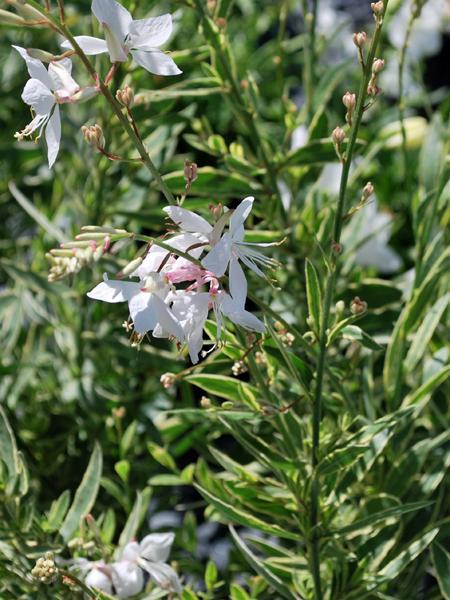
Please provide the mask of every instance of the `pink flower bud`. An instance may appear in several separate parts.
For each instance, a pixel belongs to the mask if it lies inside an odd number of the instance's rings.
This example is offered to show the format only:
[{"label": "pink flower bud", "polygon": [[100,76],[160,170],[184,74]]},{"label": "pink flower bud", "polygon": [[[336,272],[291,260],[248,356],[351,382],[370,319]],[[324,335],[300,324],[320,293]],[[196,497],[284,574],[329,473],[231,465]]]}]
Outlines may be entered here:
[{"label": "pink flower bud", "polygon": [[332,139],[334,143],[338,146],[344,141],[346,136],[345,132],[342,128],[338,126],[333,130],[332,135]]},{"label": "pink flower bud", "polygon": [[347,91],[344,95],[342,99],[344,105],[349,111],[353,111],[356,105],[356,94],[351,92]]},{"label": "pink flower bud", "polygon": [[381,72],[383,70],[385,62],[383,59],[375,59],[372,65],[372,73],[377,74]]},{"label": "pink flower bud", "polygon": [[378,16],[379,15],[383,14],[384,10],[384,4],[382,0],[379,0],[379,1],[371,3],[371,7],[373,14]]},{"label": "pink flower bud", "polygon": [[134,93],[131,87],[127,83],[124,88],[117,90],[116,94],[116,98],[119,103],[127,108],[131,108],[134,104]]},{"label": "pink flower bud", "polygon": [[367,37],[365,32],[358,32],[353,34],[353,41],[355,45],[359,48],[362,48],[366,43],[366,41]]},{"label": "pink flower bud", "polygon": [[363,199],[366,200],[374,193],[374,187],[372,183],[370,182],[369,182],[364,186],[363,191]]},{"label": "pink flower bud", "polygon": [[367,309],[367,302],[363,301],[359,297],[355,297],[351,302],[350,306],[350,310],[353,315],[359,315],[364,313]]}]

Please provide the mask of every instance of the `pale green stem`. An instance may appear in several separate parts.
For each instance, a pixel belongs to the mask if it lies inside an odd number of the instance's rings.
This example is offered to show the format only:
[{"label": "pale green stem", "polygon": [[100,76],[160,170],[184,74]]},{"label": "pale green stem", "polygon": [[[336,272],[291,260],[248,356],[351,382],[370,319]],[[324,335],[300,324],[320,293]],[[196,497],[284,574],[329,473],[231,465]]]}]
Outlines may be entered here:
[{"label": "pale green stem", "polygon": [[409,179],[408,174],[407,138],[406,129],[404,121],[405,117],[404,81],[404,71],[406,64],[406,56],[414,22],[416,18],[415,12],[412,12],[408,22],[404,41],[400,53],[398,73],[399,89],[398,105],[399,107],[399,116],[402,140],[403,167],[404,179],[407,183]]},{"label": "pale green stem", "polygon": [[[311,455],[312,479],[310,499],[310,528],[311,532],[310,547],[310,557],[315,590],[315,600],[322,600],[323,596],[320,572],[320,537],[319,526],[320,520],[319,507],[320,491],[317,467],[319,462],[320,440],[320,429],[322,414],[323,391],[324,375],[326,367],[327,343],[327,331],[329,327],[330,317],[335,288],[337,255],[334,249],[338,248],[340,243],[346,199],[347,186],[351,162],[359,129],[365,108],[368,84],[372,74],[371,71],[381,33],[382,20],[378,20],[365,66],[365,70],[360,84],[352,127],[345,155],[342,160],[342,170],[338,202],[334,219],[332,246],[330,250],[329,259],[330,268],[326,283],[319,339],[319,348],[316,377],[312,423],[312,448]],[[385,0],[385,11],[389,1]]]}]

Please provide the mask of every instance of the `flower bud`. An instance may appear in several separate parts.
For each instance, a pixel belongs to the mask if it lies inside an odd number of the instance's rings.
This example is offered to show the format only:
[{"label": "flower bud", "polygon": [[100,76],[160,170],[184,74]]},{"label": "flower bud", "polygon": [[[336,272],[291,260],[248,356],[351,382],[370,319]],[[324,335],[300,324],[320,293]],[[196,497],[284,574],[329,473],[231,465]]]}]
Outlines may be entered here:
[{"label": "flower bud", "polygon": [[371,8],[374,15],[378,16],[383,14],[384,10],[384,4],[382,0],[379,0],[379,1],[371,3]]},{"label": "flower bud", "polygon": [[117,90],[116,94],[116,98],[119,103],[127,108],[131,108],[134,104],[134,93],[131,87],[127,83],[124,88]]},{"label": "flower bud", "polygon": [[345,303],[343,300],[339,300],[341,301],[336,302],[335,307],[335,312],[337,316],[342,316],[345,310]]},{"label": "flower bud", "polygon": [[350,306],[350,310],[353,315],[359,315],[364,313],[367,309],[367,302],[363,301],[359,297],[355,297],[351,302]]},{"label": "flower bud", "polygon": [[340,146],[345,139],[346,136],[345,132],[342,128],[338,126],[333,130],[332,135],[332,139],[333,141],[336,146]]},{"label": "flower bud", "polygon": [[174,373],[167,372],[162,375],[161,374],[160,381],[161,383],[165,389],[169,389],[170,388],[174,385],[176,377]]},{"label": "flower bud", "polygon": [[223,207],[222,203],[218,203],[220,204],[211,204],[209,205],[209,209],[213,217],[216,221],[222,216],[223,212]]},{"label": "flower bud", "polygon": [[14,13],[0,9],[0,24],[4,25],[21,26],[27,25],[27,21],[20,16]]},{"label": "flower bud", "polygon": [[351,92],[347,91],[344,95],[342,99],[344,105],[349,111],[354,109],[356,105],[356,94]]},{"label": "flower bud", "polygon": [[45,555],[37,560],[36,563],[31,572],[32,576],[36,579],[42,583],[47,584],[51,584],[57,579],[58,575],[58,570],[54,561],[54,556],[52,552],[46,552]]},{"label": "flower bud", "polygon": [[91,147],[96,148],[104,148],[105,140],[102,129],[99,125],[96,124],[91,126],[82,126],[81,129],[84,138]]},{"label": "flower bud", "polygon": [[122,269],[118,275],[118,276],[123,277],[130,275],[140,266],[143,261],[143,257],[138,257],[130,262]]},{"label": "flower bud", "polygon": [[184,177],[186,181],[189,186],[197,179],[197,164],[186,159],[185,161],[184,168]]},{"label": "flower bud", "polygon": [[377,74],[381,72],[383,70],[385,62],[383,59],[378,59],[376,58],[373,63],[372,66],[372,72],[373,74]]},{"label": "flower bud", "polygon": [[361,48],[366,44],[367,36],[365,32],[355,32],[353,35],[353,41],[355,45],[359,48]]},{"label": "flower bud", "polygon": [[366,201],[374,192],[374,187],[372,183],[370,182],[369,182],[364,186],[362,196],[363,201]]},{"label": "flower bud", "polygon": [[55,56],[52,54],[46,51],[40,49],[32,48],[27,48],[26,53],[31,57],[39,60],[43,62],[49,63],[55,60]]},{"label": "flower bud", "polygon": [[246,372],[247,368],[244,362],[245,361],[239,360],[234,363],[232,367],[232,372],[234,376],[238,376]]},{"label": "flower bud", "polygon": [[202,396],[200,402],[201,407],[204,408],[210,408],[212,405],[211,399],[210,398],[206,396]]}]

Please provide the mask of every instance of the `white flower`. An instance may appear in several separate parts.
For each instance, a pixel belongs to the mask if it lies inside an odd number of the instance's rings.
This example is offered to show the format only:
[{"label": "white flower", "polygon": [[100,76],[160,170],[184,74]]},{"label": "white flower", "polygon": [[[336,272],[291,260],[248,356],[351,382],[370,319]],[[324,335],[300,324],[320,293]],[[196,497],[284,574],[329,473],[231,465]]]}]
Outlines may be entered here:
[{"label": "white flower", "polygon": [[209,313],[211,300],[209,292],[180,292],[174,300],[172,308],[175,315],[183,329],[191,360],[194,365],[198,362],[200,352],[203,346],[203,331],[205,323]]},{"label": "white flower", "polygon": [[45,137],[47,145],[48,162],[50,169],[55,161],[59,151],[61,135],[61,125],[59,104],[74,102],[86,99],[97,93],[94,87],[86,88],[82,90],[72,77],[71,72],[72,62],[68,59],[50,63],[47,70],[41,61],[29,56],[26,49],[17,46],[13,46],[19,53],[25,61],[31,78],[26,84],[21,97],[26,103],[30,105],[35,115],[32,121],[22,131],[15,134],[16,138],[20,140],[38,131],[38,137],[42,136],[42,132],[45,128]]},{"label": "white flower", "polygon": [[170,566],[166,564],[174,538],[174,533],[149,534],[140,542],[131,542],[125,546],[120,560],[111,565],[112,578],[118,598],[127,598],[141,592],[144,586],[144,576],[143,571],[147,572],[152,580],[160,587],[179,593],[182,591],[179,579],[176,573]]},{"label": "white flower", "polygon": [[[74,38],[85,53],[89,55],[95,55],[108,52],[111,62],[125,62],[130,52],[135,62],[150,72],[157,75],[176,75],[182,73],[172,59],[158,48],[168,40],[172,32],[172,18],[170,14],[165,14],[157,17],[138,20],[133,20],[131,15],[124,7],[114,0],[92,0],[92,11],[104,29],[106,41],[90,36],[81,36]],[[73,48],[68,40],[61,45],[68,49]]]},{"label": "white flower", "polygon": [[266,277],[257,265],[270,266],[274,265],[274,261],[253,248],[258,247],[265,247],[276,244],[271,243],[267,244],[244,242],[245,232],[243,224],[251,211],[254,201],[254,197],[246,197],[233,212],[230,219],[229,231],[223,235],[219,242],[214,246],[202,261],[202,265],[209,271],[221,278],[229,267],[229,286],[231,295],[243,308],[247,293],[247,284],[245,275],[239,261],[241,261],[249,268],[259,276]]},{"label": "white flower", "polygon": [[90,298],[110,303],[128,302],[130,314],[133,321],[135,331],[142,336],[153,329],[159,324],[171,335],[175,336],[178,340],[183,341],[184,337],[183,331],[166,302],[171,287],[162,274],[152,273],[139,283],[119,280],[109,280],[105,275],[105,280],[87,294]]},{"label": "white flower", "polygon": [[223,324],[223,320],[222,315],[230,319],[233,323],[246,329],[260,333],[265,332],[265,327],[264,323],[251,313],[245,309],[242,303],[223,291],[220,291],[215,294],[211,294],[212,306],[215,314],[217,325],[217,337],[220,338]]},{"label": "white flower", "polygon": [[391,233],[391,229],[392,215],[378,210],[376,200],[373,200],[364,206],[352,220],[351,224],[346,229],[343,236],[344,246],[350,245],[354,247],[359,245],[356,250],[355,257],[355,262],[361,266],[376,268],[379,272],[387,274],[397,272],[403,263],[397,253],[389,247],[388,243]]},{"label": "white flower", "polygon": [[105,592],[109,594],[113,592],[110,566],[106,564],[103,560],[95,561],[90,561],[83,558],[75,559],[74,566],[82,572],[83,576],[87,573],[87,574],[84,578],[85,583],[89,586]]}]

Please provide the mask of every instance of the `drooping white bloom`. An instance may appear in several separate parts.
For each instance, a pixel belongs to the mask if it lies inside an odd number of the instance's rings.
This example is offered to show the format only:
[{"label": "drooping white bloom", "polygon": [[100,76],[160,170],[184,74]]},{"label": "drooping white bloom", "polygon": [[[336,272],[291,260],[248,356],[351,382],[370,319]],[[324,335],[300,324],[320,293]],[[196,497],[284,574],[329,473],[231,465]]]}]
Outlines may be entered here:
[{"label": "drooping white bloom", "polygon": [[355,258],[355,262],[361,266],[372,267],[376,268],[380,272],[386,274],[393,273],[399,270],[402,264],[400,257],[388,244],[391,234],[393,216],[383,211],[379,211],[375,199],[364,206],[353,218],[349,226],[345,229],[343,237],[344,247],[356,247]]},{"label": "drooping white bloom", "polygon": [[[158,75],[176,75],[182,73],[172,58],[159,49],[169,38],[172,32],[172,18],[170,14],[165,14],[157,17],[138,20],[134,20],[128,10],[114,0],[92,0],[92,11],[104,29],[105,40],[89,36],[80,36],[75,38],[78,44],[87,55],[95,55],[108,52],[111,62],[125,62],[130,52],[135,62],[151,73]],[[62,43],[62,47],[69,49],[73,48],[68,40]]]},{"label": "drooping white bloom", "polygon": [[111,568],[103,560],[95,561],[90,561],[83,558],[79,558],[74,561],[73,565],[83,574],[86,585],[105,592],[112,595],[113,590]]},{"label": "drooping white bloom", "polygon": [[162,274],[152,273],[139,283],[135,282],[116,280],[109,280],[105,275],[105,280],[87,294],[90,298],[110,303],[128,302],[128,306],[135,330],[141,336],[150,331],[160,324],[169,335],[175,336],[178,340],[183,341],[184,337],[183,331],[166,302],[171,287]]},{"label": "drooping white bloom", "polygon": [[61,135],[61,124],[59,104],[75,102],[92,97],[96,92],[94,87],[86,88],[82,90],[72,77],[71,72],[72,62],[68,59],[50,63],[47,70],[42,62],[29,56],[26,49],[17,46],[13,46],[19,53],[25,61],[31,78],[26,84],[21,97],[31,107],[36,116],[22,131],[15,134],[16,139],[21,140],[37,131],[40,138],[44,129],[47,146],[48,162],[50,169],[55,161],[59,151]]},{"label": "drooping white bloom", "polygon": [[218,277],[223,276],[228,268],[229,272],[229,285],[231,296],[243,307],[247,294],[247,284],[245,275],[239,261],[243,263],[260,277],[266,277],[257,264],[258,263],[265,267],[274,265],[274,261],[258,251],[255,247],[265,247],[276,244],[270,243],[252,243],[244,241],[245,234],[244,223],[251,211],[254,201],[254,197],[246,197],[231,214],[229,229],[205,257],[202,261],[203,266]]},{"label": "drooping white bloom", "polygon": [[148,573],[153,581],[160,587],[178,593],[182,591],[180,582],[176,573],[167,563],[174,537],[173,533],[149,534],[139,543],[135,541],[126,545],[119,560],[111,565],[112,580],[118,598],[128,598],[142,591],[144,584],[144,571]]}]

